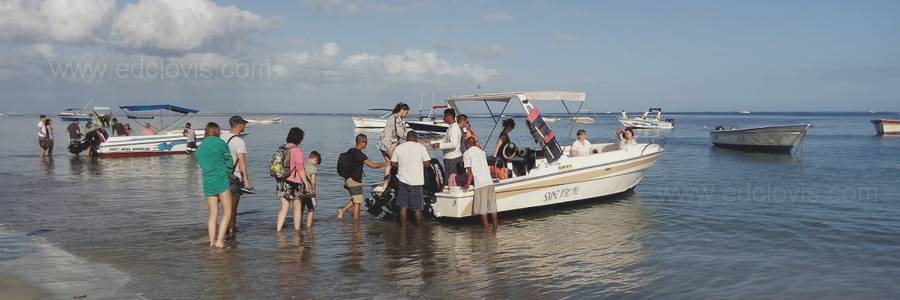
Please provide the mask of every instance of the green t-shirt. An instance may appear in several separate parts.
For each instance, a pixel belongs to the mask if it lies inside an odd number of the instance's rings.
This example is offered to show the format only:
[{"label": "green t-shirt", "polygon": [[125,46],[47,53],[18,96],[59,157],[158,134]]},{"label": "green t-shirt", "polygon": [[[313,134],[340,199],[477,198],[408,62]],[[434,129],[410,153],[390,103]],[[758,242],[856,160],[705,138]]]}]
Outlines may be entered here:
[{"label": "green t-shirt", "polygon": [[233,170],[232,158],[228,147],[220,137],[210,136],[204,138],[194,154],[202,171],[203,189],[205,197],[211,197],[225,192],[229,187],[229,180],[228,176]]}]

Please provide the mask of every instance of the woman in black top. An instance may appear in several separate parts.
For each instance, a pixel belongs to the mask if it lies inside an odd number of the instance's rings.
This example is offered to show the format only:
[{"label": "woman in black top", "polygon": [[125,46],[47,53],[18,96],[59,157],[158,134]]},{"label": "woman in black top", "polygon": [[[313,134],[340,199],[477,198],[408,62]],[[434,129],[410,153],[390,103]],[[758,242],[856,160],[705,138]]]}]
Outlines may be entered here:
[{"label": "woman in black top", "polygon": [[498,138],[496,146],[494,150],[493,156],[499,160],[502,156],[502,150],[506,145],[510,143],[509,133],[515,128],[515,123],[513,119],[510,118],[503,121],[502,126],[503,124],[503,129]]}]

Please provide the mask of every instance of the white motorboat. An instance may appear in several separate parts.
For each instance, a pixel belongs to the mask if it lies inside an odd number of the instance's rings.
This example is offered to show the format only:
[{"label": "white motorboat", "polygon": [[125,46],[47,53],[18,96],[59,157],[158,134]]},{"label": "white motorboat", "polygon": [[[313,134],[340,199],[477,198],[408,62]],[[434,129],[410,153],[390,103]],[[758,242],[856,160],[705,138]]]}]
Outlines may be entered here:
[{"label": "white motorboat", "polygon": [[591,117],[585,116],[577,116],[575,117],[568,118],[572,123],[586,125],[592,124],[596,121]]},{"label": "white motorboat", "polygon": [[380,116],[376,118],[376,117],[361,115],[353,116],[352,119],[354,124],[356,128],[365,129],[370,129],[381,128],[383,129],[386,125],[387,118],[392,114],[392,109],[369,109],[369,111],[380,112]]},{"label": "white motorboat", "polygon": [[557,117],[545,116],[546,117],[542,117],[543,121],[548,124],[553,124],[559,121],[561,117]]},{"label": "white motorboat", "polygon": [[[109,137],[99,144],[98,154],[102,158],[148,156],[152,156],[188,153],[187,139],[184,135],[182,129],[164,130],[191,114],[196,114],[198,110],[166,104],[159,105],[144,105],[120,106],[129,119],[146,120],[160,117],[160,133],[156,135],[138,135]],[[178,115],[177,119],[165,125],[162,120],[162,114],[165,110]],[[132,112],[159,111],[161,114],[151,115],[133,115]],[[202,141],[204,130],[195,130],[198,145]]]},{"label": "white motorboat", "polygon": [[739,129],[735,128],[727,129],[719,127],[709,133],[713,145],[724,148],[747,151],[781,153],[790,153],[794,147],[800,144],[807,131],[810,126],[809,124],[799,124],[795,125],[784,125],[759,127]]},{"label": "white motorboat", "polygon": [[751,114],[751,112],[750,111],[742,110],[737,112],[740,114]]},{"label": "white motorboat", "polygon": [[4,113],[0,113],[0,115],[11,116],[21,116],[25,115],[23,113],[11,112],[8,112]]},{"label": "white motorboat", "polygon": [[77,108],[70,108],[56,114],[63,121],[73,121],[77,120],[82,121],[90,121],[94,118],[90,114],[81,110]]},{"label": "white motorboat", "polygon": [[876,131],[878,135],[900,135],[900,120],[884,119],[878,119],[876,120],[871,120],[871,121],[875,127]]},{"label": "white motorboat", "polygon": [[[674,119],[663,119],[661,113],[661,108],[656,108],[650,107],[641,117],[629,118],[627,114],[623,111],[618,120],[623,126],[640,129],[674,129]],[[655,112],[654,116],[650,115]]]},{"label": "white motorboat", "polygon": [[[428,115],[420,116],[417,121],[406,121],[407,126],[418,133],[423,134],[438,134],[440,135],[445,134],[449,126],[441,119],[436,119],[436,111],[440,109],[445,109],[449,107],[448,105],[438,104],[440,105],[432,105],[431,109]],[[420,114],[425,111],[420,110]]]},{"label": "white motorboat", "polygon": [[244,119],[250,124],[278,124],[282,122],[282,118],[276,118],[272,117],[274,118],[251,119]]},{"label": "white motorboat", "polygon": [[[513,103],[521,106],[526,114],[526,125],[540,149],[516,149],[512,146],[503,152],[513,173],[511,178],[502,180],[495,185],[498,212],[503,212],[597,198],[629,191],[639,183],[648,169],[660,158],[663,152],[662,146],[654,143],[632,144],[622,147],[618,143],[597,144],[592,146],[596,154],[571,158],[566,148],[559,145],[554,131],[542,120],[541,113],[536,104],[543,101],[571,101],[584,103],[586,93],[576,92],[545,91],[481,94],[446,98],[447,104],[461,112],[460,103]],[[460,218],[473,216],[473,191],[463,191],[458,188],[449,188],[435,194],[433,204],[428,204],[437,218]],[[501,119],[495,118],[495,130]],[[490,141],[484,140],[482,144],[489,145]]]}]

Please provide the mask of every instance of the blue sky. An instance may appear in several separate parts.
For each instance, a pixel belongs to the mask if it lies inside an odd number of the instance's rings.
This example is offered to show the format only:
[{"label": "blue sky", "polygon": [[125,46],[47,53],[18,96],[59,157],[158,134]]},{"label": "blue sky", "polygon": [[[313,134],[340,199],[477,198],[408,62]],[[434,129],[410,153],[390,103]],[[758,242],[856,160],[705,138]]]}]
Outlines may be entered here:
[{"label": "blue sky", "polygon": [[[11,6],[0,14],[0,57],[0,100],[8,110],[36,112],[81,105],[93,96],[96,104],[113,105],[168,101],[211,111],[359,112],[371,107],[386,107],[400,99],[417,104],[418,99],[476,92],[479,83],[483,92],[552,89],[586,91],[589,107],[595,111],[643,110],[648,106],[660,106],[669,111],[868,111],[900,111],[900,1],[399,1],[317,0],[280,1],[136,0],[34,1],[25,4],[11,0]],[[266,78],[213,79],[188,76],[162,79],[112,78],[91,79],[51,76],[50,63],[132,64],[141,60],[202,64],[216,71],[229,64],[251,63],[268,65]]]}]

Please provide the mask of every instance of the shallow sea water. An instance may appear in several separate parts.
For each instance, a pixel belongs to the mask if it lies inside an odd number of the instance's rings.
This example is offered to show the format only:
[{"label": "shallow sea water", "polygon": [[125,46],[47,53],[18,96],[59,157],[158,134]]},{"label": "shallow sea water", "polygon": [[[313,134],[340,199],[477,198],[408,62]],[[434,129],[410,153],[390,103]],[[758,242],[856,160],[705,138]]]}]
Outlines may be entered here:
[{"label": "shallow sea water", "polygon": [[[0,271],[22,277],[62,298],[84,294],[96,297],[168,299],[219,298],[599,298],[891,298],[900,293],[895,281],[900,277],[900,138],[876,137],[867,114],[684,114],[675,116],[677,129],[670,132],[638,132],[639,138],[651,137],[665,143],[666,152],[633,193],[574,204],[501,215],[502,226],[497,232],[485,232],[476,223],[429,223],[425,228],[401,230],[395,224],[365,215],[359,224],[334,219],[334,212],[347,198],[334,169],[336,155],[350,147],[356,133],[348,116],[285,116],[282,124],[250,127],[247,139],[251,172],[259,194],[246,196],[240,204],[238,243],[221,251],[206,248],[206,205],[202,198],[197,163],[189,156],[96,160],[67,154],[61,123],[53,161],[36,158],[35,117],[0,118],[4,143],[0,144],[0,179],[7,186],[0,191]],[[264,164],[292,125],[306,130],[305,151],[318,150],[326,157],[320,168],[319,210],[313,230],[273,232],[278,203]],[[806,122],[814,124],[796,155],[754,154],[711,148],[707,132],[718,125],[746,126]],[[586,127],[593,142],[608,141],[617,125],[614,115],[598,115],[596,124]],[[476,131],[483,137],[490,133],[489,119],[474,119]],[[227,117],[197,116],[191,123],[225,122]],[[531,145],[520,125],[512,139],[520,145]],[[564,119],[554,126],[564,137],[571,128]],[[366,185],[380,178],[380,171],[368,171]],[[61,260],[39,268],[26,266],[49,261],[53,256]],[[380,161],[374,143],[365,153]],[[368,131],[372,141],[380,132]]]}]

